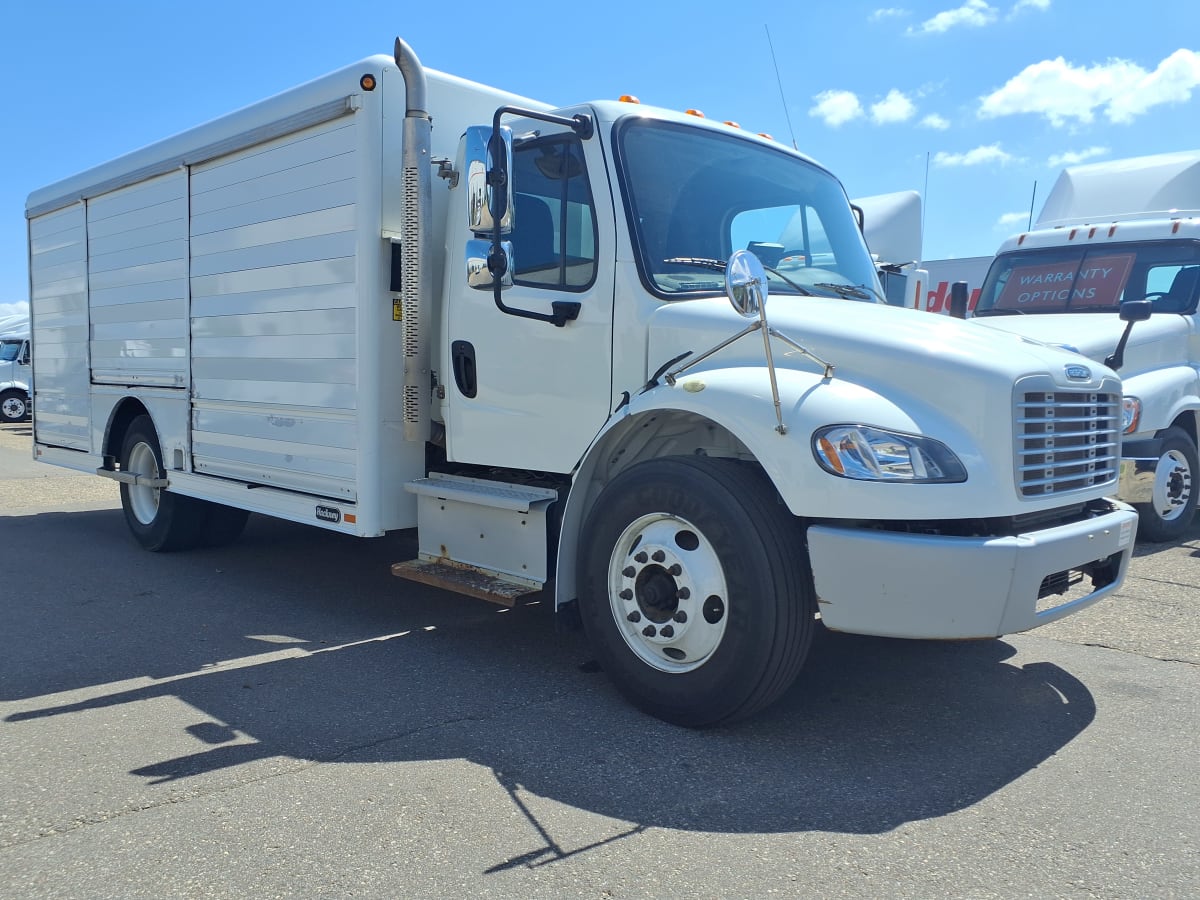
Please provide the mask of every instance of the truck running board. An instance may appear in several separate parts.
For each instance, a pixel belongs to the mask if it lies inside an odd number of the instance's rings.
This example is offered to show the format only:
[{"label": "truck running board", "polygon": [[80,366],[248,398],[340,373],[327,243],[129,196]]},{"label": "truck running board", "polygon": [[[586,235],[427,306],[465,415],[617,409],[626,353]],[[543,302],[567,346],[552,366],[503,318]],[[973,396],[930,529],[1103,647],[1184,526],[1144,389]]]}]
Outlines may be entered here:
[{"label": "truck running board", "polygon": [[405,484],[406,490],[417,495],[419,558],[393,565],[394,575],[511,607],[519,597],[540,591],[548,578],[547,510],[559,495],[552,489],[437,473]]},{"label": "truck running board", "polygon": [[392,564],[392,575],[446,590],[495,603],[512,608],[519,598],[540,591],[542,586],[515,582],[477,568],[448,560],[426,560],[418,559]]}]

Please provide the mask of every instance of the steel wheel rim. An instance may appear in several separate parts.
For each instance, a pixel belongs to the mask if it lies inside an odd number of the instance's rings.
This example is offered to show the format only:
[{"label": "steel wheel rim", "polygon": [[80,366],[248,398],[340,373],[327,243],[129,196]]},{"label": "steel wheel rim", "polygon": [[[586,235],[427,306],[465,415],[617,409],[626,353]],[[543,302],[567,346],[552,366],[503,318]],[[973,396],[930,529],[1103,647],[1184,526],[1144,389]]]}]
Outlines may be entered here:
[{"label": "steel wheel rim", "polygon": [[709,660],[722,642],[729,616],[727,586],[722,565],[715,549],[699,529],[685,519],[666,513],[653,513],[639,517],[624,529],[613,548],[608,569],[608,593],[614,622],[629,648],[644,662],[657,670],[674,674],[693,671]]},{"label": "steel wheel rim", "polygon": [[[151,525],[158,513],[160,489],[138,484],[126,484],[127,492],[130,508],[138,522],[144,525]],[[131,450],[124,471],[139,476],[158,478],[158,465],[154,452],[148,444],[139,441]]]},{"label": "steel wheel rim", "polygon": [[1188,505],[1192,492],[1192,473],[1186,457],[1180,450],[1170,450],[1161,457],[1156,468],[1153,495],[1154,508],[1163,521],[1172,521],[1180,517]]},{"label": "steel wheel rim", "polygon": [[14,397],[9,397],[4,399],[1,407],[5,416],[12,419],[18,419],[23,418],[25,411],[25,404],[20,398]]}]

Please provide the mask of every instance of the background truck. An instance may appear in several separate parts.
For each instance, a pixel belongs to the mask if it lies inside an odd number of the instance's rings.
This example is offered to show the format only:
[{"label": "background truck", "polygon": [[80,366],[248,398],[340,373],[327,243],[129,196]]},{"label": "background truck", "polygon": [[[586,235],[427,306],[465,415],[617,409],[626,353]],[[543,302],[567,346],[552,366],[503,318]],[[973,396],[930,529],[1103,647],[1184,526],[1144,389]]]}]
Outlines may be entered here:
[{"label": "background truck", "polygon": [[1032,230],[1006,240],[986,275],[974,315],[980,323],[1030,338],[1069,347],[1098,362],[1111,357],[1126,326],[1119,313],[1133,301],[1150,301],[1153,317],[1132,325],[1120,368],[1125,393],[1119,497],[1134,504],[1140,512],[1139,535],[1157,542],[1181,537],[1193,521],[1197,500],[1197,445],[1200,422],[1200,333],[1196,302],[1200,291],[1200,150],[1084,165],[1061,172]]},{"label": "background truck", "polygon": [[31,359],[29,325],[27,320],[6,321],[0,322],[0,423],[14,423],[23,421],[30,415],[30,377]]},{"label": "background truck", "polygon": [[979,639],[1031,628],[1093,603],[1118,588],[1129,561],[1137,513],[1113,500],[1122,391],[1111,370],[1004,333],[877,303],[879,281],[842,185],[824,168],[768,138],[693,116],[611,101],[559,109],[426,69],[399,39],[393,56],[377,56],[33,193],[27,203],[34,328],[35,458],[118,480],[129,529],[149,551],[230,541],[252,511],[368,538],[416,527],[420,555],[395,567],[396,574],[501,603],[546,588],[560,611],[575,611],[606,673],[632,701],[661,718],[695,727],[740,718],[765,706],[795,681],[818,623],[842,631],[910,638]]}]

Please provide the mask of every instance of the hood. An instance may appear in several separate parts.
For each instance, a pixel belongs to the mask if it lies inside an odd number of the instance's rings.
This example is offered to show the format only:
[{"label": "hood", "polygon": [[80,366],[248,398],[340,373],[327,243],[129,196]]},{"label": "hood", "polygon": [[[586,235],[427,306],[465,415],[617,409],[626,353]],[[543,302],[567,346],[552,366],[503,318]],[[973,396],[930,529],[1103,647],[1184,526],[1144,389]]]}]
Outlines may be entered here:
[{"label": "hood", "polygon": [[[1099,363],[1115,350],[1126,325],[1117,314],[1111,313],[1081,313],[1054,315],[992,316],[969,319],[969,323],[992,330],[997,330],[1055,346],[1065,346]],[[1142,372],[1180,363],[1188,358],[1188,342],[1194,327],[1188,317],[1170,313],[1156,313],[1148,320],[1134,324],[1125,350],[1121,376],[1126,379]]]},{"label": "hood", "polygon": [[[1023,375],[1049,373],[1069,388],[1083,385],[1066,381],[1065,368],[1079,361],[1077,355],[1004,331],[911,309],[819,297],[769,297],[767,313],[770,326],[836,367],[834,377],[848,379],[874,388],[901,389],[920,395],[952,391],[958,394],[971,386],[992,389],[998,379],[1010,386]],[[662,364],[688,350],[700,355],[752,322],[737,315],[723,297],[665,304],[653,314],[650,325],[649,377]],[[756,332],[724,349],[699,365],[763,365],[762,339]],[[820,372],[820,367],[780,341],[771,342],[776,365]],[[1091,366],[1094,385],[1109,371],[1101,366]]]}]

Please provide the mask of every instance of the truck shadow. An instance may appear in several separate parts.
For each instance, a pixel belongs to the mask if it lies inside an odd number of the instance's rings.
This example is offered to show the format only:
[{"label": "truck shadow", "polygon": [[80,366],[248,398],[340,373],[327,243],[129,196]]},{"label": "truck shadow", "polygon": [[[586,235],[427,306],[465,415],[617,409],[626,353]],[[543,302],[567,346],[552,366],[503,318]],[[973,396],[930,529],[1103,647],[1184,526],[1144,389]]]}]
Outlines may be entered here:
[{"label": "truck shadow", "polygon": [[[52,527],[71,547],[78,528],[90,532],[108,564],[91,573],[91,592],[49,590],[76,567],[31,573],[35,611],[20,618],[19,655],[0,662],[6,700],[23,700],[2,727],[36,727],[39,720],[121,706],[132,718],[143,701],[173,696],[203,714],[186,729],[199,749],[132,770],[149,791],[276,757],[323,763],[371,763],[462,758],[489,769],[523,814],[533,819],[523,799],[535,795],[632,824],[629,834],[650,827],[729,832],[821,831],[875,833],[968,807],[1044,762],[1089,726],[1096,706],[1086,686],[1062,668],[1042,661],[1015,665],[1013,647],[1002,641],[944,644],[823,635],[797,685],[775,706],[754,720],[724,729],[688,732],[647,717],[628,706],[591,664],[581,635],[557,632],[547,604],[535,601],[510,612],[395,581],[384,567],[407,542],[359,541],[284,523],[256,522],[238,547],[170,557],[137,552],[106,513],[29,517],[26,528]],[[496,865],[498,869],[566,856],[547,835],[547,847]]]}]

